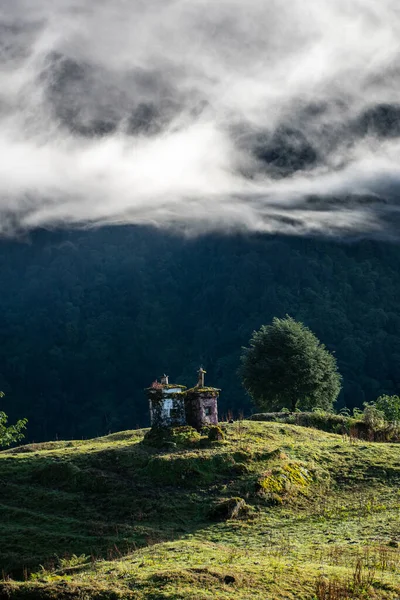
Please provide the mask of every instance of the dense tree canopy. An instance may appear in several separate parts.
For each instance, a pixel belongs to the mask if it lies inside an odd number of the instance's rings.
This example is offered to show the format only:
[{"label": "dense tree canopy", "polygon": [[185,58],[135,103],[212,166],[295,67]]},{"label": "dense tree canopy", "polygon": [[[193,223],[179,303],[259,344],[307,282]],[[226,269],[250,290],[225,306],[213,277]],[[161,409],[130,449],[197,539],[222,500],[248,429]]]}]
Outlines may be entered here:
[{"label": "dense tree canopy", "polygon": [[282,319],[274,318],[272,324],[267,326],[263,325],[258,331],[254,331],[248,348],[243,348],[240,372],[244,386],[259,409],[273,411],[284,408],[309,410],[316,407],[328,410],[332,408],[341,388],[341,380],[334,357],[307,327],[289,317]]},{"label": "dense tree canopy", "polygon": [[394,395],[400,392],[400,317],[397,310],[400,294],[400,247],[382,242],[362,241],[347,243],[301,238],[254,235],[207,236],[187,238],[149,228],[119,227],[85,231],[38,231],[23,239],[0,241],[0,270],[2,286],[0,297],[0,388],[7,393],[1,404],[13,423],[23,415],[29,419],[28,440],[97,436],[115,430],[148,424],[148,407],[142,390],[164,371],[176,382],[193,386],[200,363],[207,369],[207,383],[222,388],[219,407],[223,416],[228,410],[250,412],[250,403],[237,375],[242,347],[248,342],[251,332],[274,318],[289,315],[308,326],[336,357],[344,382],[338,406],[359,407],[383,394]]}]

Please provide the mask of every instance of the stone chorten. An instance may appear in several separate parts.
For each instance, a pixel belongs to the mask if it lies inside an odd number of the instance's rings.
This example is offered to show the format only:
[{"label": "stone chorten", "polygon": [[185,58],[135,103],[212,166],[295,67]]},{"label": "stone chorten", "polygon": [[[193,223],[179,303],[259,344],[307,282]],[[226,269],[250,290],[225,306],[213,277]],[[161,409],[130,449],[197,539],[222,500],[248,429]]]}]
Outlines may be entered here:
[{"label": "stone chorten", "polygon": [[169,384],[169,379],[167,375],[162,376],[160,382],[154,381],[146,391],[149,402],[151,426],[155,428],[160,427],[176,427],[186,424],[200,431],[205,425],[218,425],[218,400],[220,389],[212,387],[206,387],[204,379],[206,371],[201,367],[199,368],[197,385],[187,391],[185,386],[174,384]]},{"label": "stone chorten", "polygon": [[185,409],[185,403],[184,403],[186,387],[181,385],[169,383],[169,377],[164,374],[159,383],[156,379],[150,387],[145,390],[149,401],[149,405],[151,426],[155,428],[160,427],[174,427],[186,424]]},{"label": "stone chorten", "polygon": [[198,372],[198,381],[195,387],[188,390],[185,395],[185,406],[186,420],[187,424],[199,430],[206,425],[218,425],[218,400],[220,389],[212,387],[206,387],[204,379],[206,372],[201,366]]}]

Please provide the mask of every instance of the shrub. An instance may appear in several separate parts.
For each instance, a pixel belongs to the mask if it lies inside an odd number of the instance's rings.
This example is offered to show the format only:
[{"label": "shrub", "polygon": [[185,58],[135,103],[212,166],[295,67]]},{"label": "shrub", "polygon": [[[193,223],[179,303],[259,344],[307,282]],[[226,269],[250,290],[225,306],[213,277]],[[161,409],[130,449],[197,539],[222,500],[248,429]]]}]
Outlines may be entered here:
[{"label": "shrub", "polygon": [[362,418],[365,423],[369,427],[374,430],[380,429],[384,427],[386,423],[385,416],[384,412],[378,409],[374,403],[364,403],[364,409]]},{"label": "shrub", "polygon": [[[20,441],[24,438],[24,434],[22,432],[26,427],[27,419],[22,419],[18,421],[15,425],[8,425],[8,418],[5,412],[0,411],[0,447],[7,447],[15,443]],[[0,398],[4,396],[4,393],[0,391]]]},{"label": "shrub", "polygon": [[378,410],[382,412],[385,418],[388,422],[396,424],[400,424],[400,397],[396,395],[391,396],[387,395],[382,395],[375,401],[375,406]]}]

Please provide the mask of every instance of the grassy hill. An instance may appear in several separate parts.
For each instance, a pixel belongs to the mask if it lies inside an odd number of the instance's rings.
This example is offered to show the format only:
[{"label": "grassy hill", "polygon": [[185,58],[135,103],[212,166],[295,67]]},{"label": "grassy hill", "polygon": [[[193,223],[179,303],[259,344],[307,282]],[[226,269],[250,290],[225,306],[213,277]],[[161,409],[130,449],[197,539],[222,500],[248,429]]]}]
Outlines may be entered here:
[{"label": "grassy hill", "polygon": [[217,443],[183,432],[163,451],[142,443],[144,431],[128,431],[93,440],[34,444],[0,453],[0,599],[152,599],[271,599],[334,600],[400,597],[400,444],[352,443],[341,436],[287,424],[243,421],[224,426],[226,439]]}]

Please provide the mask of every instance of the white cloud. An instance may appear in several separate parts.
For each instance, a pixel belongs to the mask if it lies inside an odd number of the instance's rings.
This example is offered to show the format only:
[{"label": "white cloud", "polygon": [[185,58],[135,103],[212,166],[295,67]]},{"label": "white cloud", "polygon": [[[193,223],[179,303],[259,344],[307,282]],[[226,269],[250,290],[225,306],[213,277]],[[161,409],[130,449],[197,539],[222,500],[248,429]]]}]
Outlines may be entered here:
[{"label": "white cloud", "polygon": [[[15,0],[0,9],[0,231],[9,232],[11,226],[32,227],[43,225],[89,223],[151,223],[191,230],[242,228],[261,231],[384,234],[388,215],[397,214],[396,191],[399,187],[400,125],[388,126],[399,97],[400,10],[394,0],[302,0],[250,0],[137,0],[79,0]],[[386,125],[376,124],[373,112],[368,131],[365,114],[380,105],[389,106]],[[319,202],[310,202],[309,196],[318,196]]]}]

